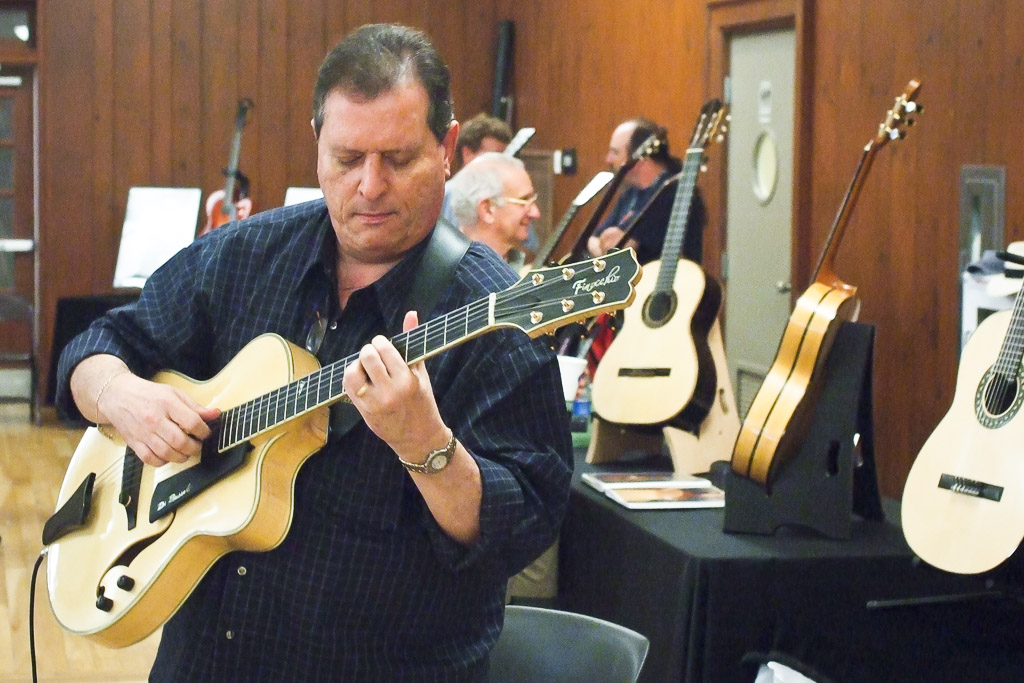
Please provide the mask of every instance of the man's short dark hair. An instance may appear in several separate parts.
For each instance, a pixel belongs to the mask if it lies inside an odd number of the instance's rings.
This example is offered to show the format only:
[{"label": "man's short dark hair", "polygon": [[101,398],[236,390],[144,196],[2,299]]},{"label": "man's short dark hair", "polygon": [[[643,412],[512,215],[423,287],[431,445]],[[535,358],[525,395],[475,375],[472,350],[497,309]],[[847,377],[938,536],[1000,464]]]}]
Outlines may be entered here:
[{"label": "man's short dark hair", "polygon": [[501,119],[483,113],[479,113],[464,123],[460,128],[458,137],[456,158],[461,161],[463,148],[468,148],[474,152],[478,152],[485,138],[491,137],[507,145],[511,140],[513,136],[512,130],[506,122]]},{"label": "man's short dark hair", "polygon": [[373,99],[397,86],[403,79],[414,77],[426,88],[429,100],[426,124],[439,142],[443,141],[453,118],[453,105],[450,86],[450,73],[436,48],[423,32],[396,24],[373,24],[362,26],[341,40],[325,58],[319,69],[313,97],[313,116],[315,133],[319,137],[324,118],[324,103],[329,93],[335,89],[367,99]]}]

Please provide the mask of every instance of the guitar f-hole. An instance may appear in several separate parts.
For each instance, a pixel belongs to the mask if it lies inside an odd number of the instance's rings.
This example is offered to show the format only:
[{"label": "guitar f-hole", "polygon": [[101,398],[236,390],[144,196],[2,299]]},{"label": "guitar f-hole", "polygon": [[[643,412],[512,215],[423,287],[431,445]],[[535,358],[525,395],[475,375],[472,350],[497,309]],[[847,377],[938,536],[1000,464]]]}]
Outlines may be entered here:
[{"label": "guitar f-hole", "polygon": [[642,318],[646,326],[650,328],[660,328],[669,322],[677,309],[678,301],[674,290],[653,292],[644,303],[642,311]]}]

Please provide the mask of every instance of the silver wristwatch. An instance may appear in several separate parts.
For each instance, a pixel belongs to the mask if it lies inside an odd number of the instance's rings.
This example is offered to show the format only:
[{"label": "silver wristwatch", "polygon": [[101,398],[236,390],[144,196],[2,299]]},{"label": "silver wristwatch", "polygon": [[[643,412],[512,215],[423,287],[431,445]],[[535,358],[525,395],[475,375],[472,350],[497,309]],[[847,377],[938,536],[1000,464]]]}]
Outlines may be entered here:
[{"label": "silver wristwatch", "polygon": [[451,436],[446,446],[442,448],[433,450],[427,454],[426,458],[422,464],[413,463],[406,461],[399,457],[399,462],[409,471],[424,474],[435,474],[440,472],[449,465],[454,456],[456,445],[456,440],[453,432],[450,431]]}]

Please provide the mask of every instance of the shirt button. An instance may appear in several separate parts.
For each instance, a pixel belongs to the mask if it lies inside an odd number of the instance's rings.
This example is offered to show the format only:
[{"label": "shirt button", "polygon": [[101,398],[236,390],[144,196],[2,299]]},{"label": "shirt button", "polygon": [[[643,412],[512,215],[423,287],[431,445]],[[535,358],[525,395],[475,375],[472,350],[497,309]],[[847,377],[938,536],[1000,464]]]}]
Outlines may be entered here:
[{"label": "shirt button", "polygon": [[331,330],[335,330],[337,328],[338,322],[336,321],[332,321],[329,326],[330,331]]},{"label": "shirt button", "polygon": [[237,572],[239,576],[245,576],[247,572],[247,570],[244,566],[240,566],[237,568]]},{"label": "shirt button", "polygon": [[225,632],[225,638],[229,640],[233,639],[234,635],[233,631],[229,630]]}]

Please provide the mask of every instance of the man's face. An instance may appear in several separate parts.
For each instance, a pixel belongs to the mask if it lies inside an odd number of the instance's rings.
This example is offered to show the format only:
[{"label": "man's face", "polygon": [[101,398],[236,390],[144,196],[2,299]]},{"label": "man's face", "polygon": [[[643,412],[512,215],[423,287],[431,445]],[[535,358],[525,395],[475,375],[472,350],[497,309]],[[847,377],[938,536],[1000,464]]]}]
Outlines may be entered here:
[{"label": "man's face", "polygon": [[482,153],[489,152],[496,152],[500,153],[505,151],[507,144],[491,136],[485,136],[481,141],[479,149],[474,151],[467,146],[462,148],[462,161],[463,165],[467,164]]},{"label": "man's face", "polygon": [[422,85],[414,80],[406,80],[371,101],[336,90],[329,93],[325,101],[323,125],[317,143],[318,151],[317,174],[338,240],[341,255],[359,262],[379,264],[395,262],[409,249],[423,239],[436,222],[443,200],[445,180],[449,172],[458,126],[453,123],[442,144],[438,142],[427,126],[428,95]]},{"label": "man's face", "polygon": [[610,140],[609,147],[605,161],[613,172],[617,172],[629,158],[629,142],[632,134],[636,127],[635,123],[626,122],[620,125],[614,130]]},{"label": "man's face", "polygon": [[523,168],[509,169],[504,181],[504,205],[492,205],[494,221],[492,231],[498,243],[505,247],[505,252],[495,249],[503,256],[511,249],[519,246],[528,238],[530,225],[541,215],[536,202],[536,193],[529,176]]}]

